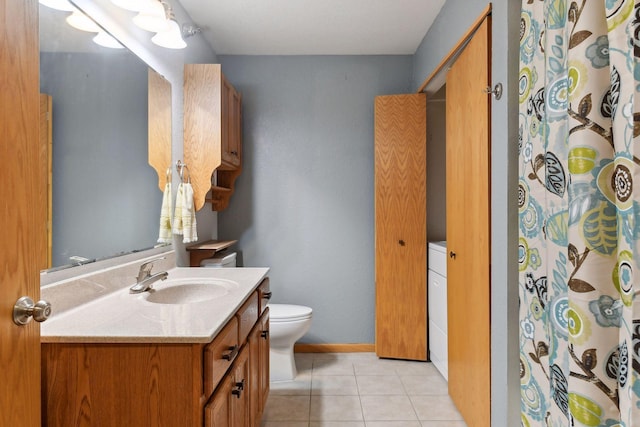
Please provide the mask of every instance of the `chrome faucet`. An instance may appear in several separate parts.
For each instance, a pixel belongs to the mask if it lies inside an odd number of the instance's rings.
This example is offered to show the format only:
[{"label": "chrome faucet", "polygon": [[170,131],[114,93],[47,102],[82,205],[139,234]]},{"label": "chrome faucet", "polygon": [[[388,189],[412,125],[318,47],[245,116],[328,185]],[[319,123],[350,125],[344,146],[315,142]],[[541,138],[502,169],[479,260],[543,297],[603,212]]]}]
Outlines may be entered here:
[{"label": "chrome faucet", "polygon": [[159,280],[166,280],[169,274],[165,271],[160,272],[152,275],[151,272],[155,261],[165,259],[165,257],[159,257],[153,259],[146,262],[141,265],[139,271],[136,284],[130,287],[130,293],[139,293],[151,290],[152,288],[152,284]]}]

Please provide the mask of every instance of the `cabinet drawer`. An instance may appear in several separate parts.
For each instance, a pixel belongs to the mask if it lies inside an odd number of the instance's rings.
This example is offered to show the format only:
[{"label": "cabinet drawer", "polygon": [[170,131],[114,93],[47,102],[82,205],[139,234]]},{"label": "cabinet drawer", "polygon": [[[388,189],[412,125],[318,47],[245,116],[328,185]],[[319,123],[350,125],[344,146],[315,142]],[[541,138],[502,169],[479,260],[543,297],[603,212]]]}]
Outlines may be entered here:
[{"label": "cabinet drawer", "polygon": [[447,269],[446,248],[432,244],[430,244],[428,252],[428,269],[432,270],[440,274],[445,277],[447,276]]},{"label": "cabinet drawer", "polygon": [[238,319],[239,323],[238,342],[244,343],[253,327],[258,319],[258,309],[259,305],[258,300],[258,292],[253,292],[249,298],[238,311],[236,315]]},{"label": "cabinet drawer", "polygon": [[265,278],[261,283],[258,288],[259,300],[259,311],[260,315],[264,312],[270,299],[272,295],[270,288],[269,278]]},{"label": "cabinet drawer", "polygon": [[238,321],[236,317],[232,317],[227,324],[211,343],[205,346],[204,353],[204,392],[205,396],[209,396],[214,390],[230,366],[237,355],[239,350],[238,331]]},{"label": "cabinet drawer", "polygon": [[446,333],[447,331],[447,279],[441,275],[429,269],[428,274],[428,300],[429,320],[432,321]]}]

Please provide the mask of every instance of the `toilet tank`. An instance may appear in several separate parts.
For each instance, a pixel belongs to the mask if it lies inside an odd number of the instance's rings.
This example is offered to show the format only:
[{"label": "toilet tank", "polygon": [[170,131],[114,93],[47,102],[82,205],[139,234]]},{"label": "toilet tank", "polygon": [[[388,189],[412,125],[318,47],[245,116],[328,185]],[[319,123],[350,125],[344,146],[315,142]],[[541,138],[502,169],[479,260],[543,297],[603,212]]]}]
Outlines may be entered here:
[{"label": "toilet tank", "polygon": [[200,266],[210,268],[221,268],[236,267],[236,259],[237,255],[236,252],[226,254],[224,253],[216,254],[214,257],[201,261]]}]

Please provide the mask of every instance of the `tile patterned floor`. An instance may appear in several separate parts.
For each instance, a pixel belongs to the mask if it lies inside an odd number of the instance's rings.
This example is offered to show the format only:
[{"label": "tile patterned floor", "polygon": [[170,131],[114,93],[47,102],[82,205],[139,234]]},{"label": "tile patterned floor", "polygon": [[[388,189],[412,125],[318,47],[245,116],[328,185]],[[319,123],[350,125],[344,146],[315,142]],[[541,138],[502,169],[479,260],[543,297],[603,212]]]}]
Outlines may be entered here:
[{"label": "tile patterned floor", "polygon": [[467,427],[447,393],[447,383],[431,363],[379,359],[372,353],[300,353],[295,355],[299,374],[294,382],[271,383],[270,393],[261,427]]}]

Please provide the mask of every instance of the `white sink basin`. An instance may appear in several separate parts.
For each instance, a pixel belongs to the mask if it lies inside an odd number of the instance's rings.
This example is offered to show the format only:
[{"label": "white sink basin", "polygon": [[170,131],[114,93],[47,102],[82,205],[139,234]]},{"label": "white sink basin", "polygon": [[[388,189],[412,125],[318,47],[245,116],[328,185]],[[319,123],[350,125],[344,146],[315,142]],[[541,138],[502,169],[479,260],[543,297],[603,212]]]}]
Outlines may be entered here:
[{"label": "white sink basin", "polygon": [[219,279],[185,278],[183,279],[169,279],[163,282],[157,283],[157,287],[148,292],[144,297],[145,301],[158,304],[191,304],[205,302],[225,296],[231,291],[238,288],[238,283],[229,280]]}]

